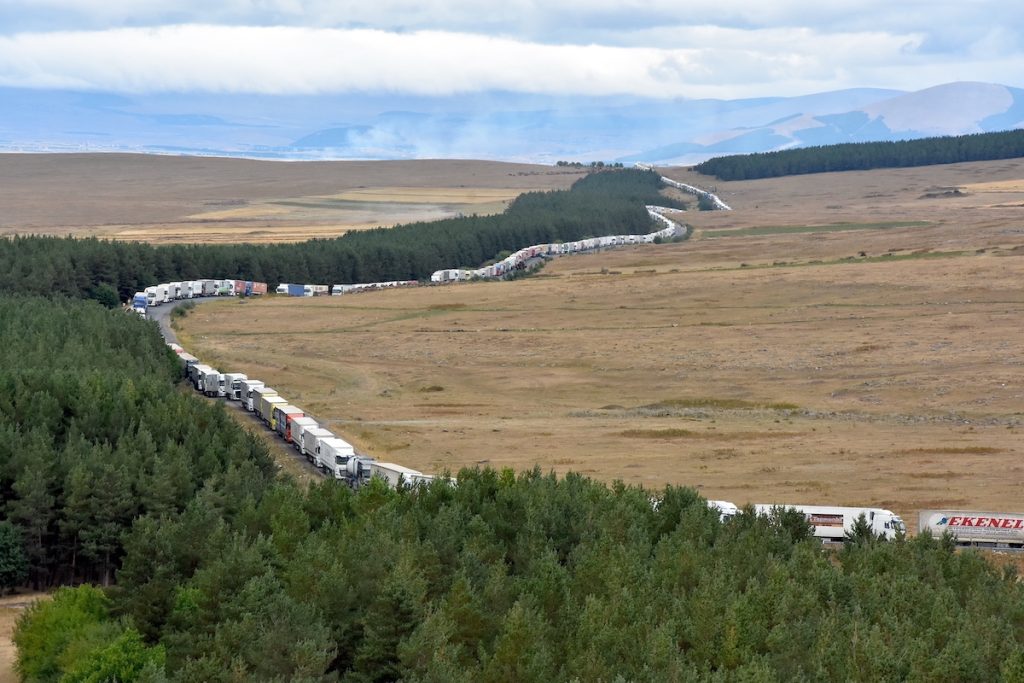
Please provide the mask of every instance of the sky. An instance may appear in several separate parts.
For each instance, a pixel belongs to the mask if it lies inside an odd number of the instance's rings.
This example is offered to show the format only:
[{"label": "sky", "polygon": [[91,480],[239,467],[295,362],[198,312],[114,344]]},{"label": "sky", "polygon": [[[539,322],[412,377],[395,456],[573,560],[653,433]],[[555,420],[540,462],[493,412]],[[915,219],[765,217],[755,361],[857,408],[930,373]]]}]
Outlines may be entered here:
[{"label": "sky", "polygon": [[728,99],[796,95],[858,87],[916,90],[951,81],[978,81],[1024,86],[1024,3],[988,0],[819,0],[815,2],[779,0],[397,0],[0,0],[0,86],[133,93],[175,92],[295,94],[373,93],[448,96],[497,91],[550,95]]}]

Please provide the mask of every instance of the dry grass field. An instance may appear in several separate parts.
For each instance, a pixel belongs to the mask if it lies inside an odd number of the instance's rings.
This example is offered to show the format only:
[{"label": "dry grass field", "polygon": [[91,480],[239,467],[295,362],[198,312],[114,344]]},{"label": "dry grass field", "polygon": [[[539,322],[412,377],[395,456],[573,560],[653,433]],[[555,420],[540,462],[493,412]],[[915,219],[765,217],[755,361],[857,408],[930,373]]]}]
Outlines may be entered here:
[{"label": "dry grass field", "polygon": [[[1024,162],[999,162],[716,184],[735,212],[684,214],[697,231],[690,242],[562,258],[532,279],[299,300],[273,297],[259,302],[218,301],[201,306],[179,326],[185,347],[216,366],[263,379],[363,450],[429,472],[475,465],[569,471],[656,487],[668,483],[693,485],[708,497],[735,501],[879,505],[898,510],[913,528],[917,510],[934,506],[1021,511],[1024,342],[1020,335],[1024,309]],[[668,175],[707,186],[709,180],[670,168]]]},{"label": "dry grass field", "polygon": [[298,163],[234,159],[112,154],[0,154],[0,205],[5,209],[0,221],[0,234],[69,234],[155,242],[284,242],[337,236],[347,231],[466,214],[500,213],[511,199],[527,190],[565,189],[584,172],[578,170],[498,162],[450,160],[311,162]]},{"label": "dry grass field", "polygon": [[18,618],[24,609],[36,599],[47,599],[48,595],[41,593],[28,593],[0,597],[0,683],[16,683],[19,679],[15,671],[17,652],[11,637]]}]

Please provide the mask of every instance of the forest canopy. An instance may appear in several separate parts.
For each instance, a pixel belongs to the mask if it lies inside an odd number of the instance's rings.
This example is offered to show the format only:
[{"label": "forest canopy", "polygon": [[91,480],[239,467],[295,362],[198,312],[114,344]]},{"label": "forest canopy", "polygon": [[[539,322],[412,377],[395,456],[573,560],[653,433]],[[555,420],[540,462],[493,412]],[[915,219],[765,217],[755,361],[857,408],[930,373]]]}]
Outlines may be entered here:
[{"label": "forest canopy", "polygon": [[914,140],[852,143],[807,147],[760,153],[715,157],[695,166],[693,170],[724,180],[743,180],[825,172],[907,167],[1024,157],[1024,130],[1007,131],[957,136],[928,137]]}]

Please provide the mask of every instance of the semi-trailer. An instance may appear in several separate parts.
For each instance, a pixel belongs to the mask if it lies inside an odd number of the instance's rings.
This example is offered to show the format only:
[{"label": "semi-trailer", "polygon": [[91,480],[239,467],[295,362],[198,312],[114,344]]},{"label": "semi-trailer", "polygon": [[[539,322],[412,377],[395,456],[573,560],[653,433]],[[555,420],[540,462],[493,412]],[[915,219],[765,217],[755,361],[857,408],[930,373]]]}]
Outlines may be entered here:
[{"label": "semi-trailer", "polygon": [[906,528],[902,519],[890,510],[877,508],[839,507],[783,504],[755,504],[755,510],[760,515],[768,515],[776,508],[792,508],[802,512],[813,528],[813,535],[825,542],[844,542],[847,533],[852,532],[859,517],[863,515],[870,526],[872,532],[887,539],[894,539],[899,533],[905,533]]},{"label": "semi-trailer", "polygon": [[242,382],[248,378],[244,373],[224,373],[224,381],[226,396],[229,400],[239,401],[241,398]]},{"label": "semi-trailer", "polygon": [[370,466],[371,477],[377,477],[383,479],[390,486],[394,488],[401,486],[411,487],[421,484],[427,484],[433,480],[432,476],[424,474],[422,472],[393,463],[379,462],[372,462]]},{"label": "semi-trailer", "polygon": [[252,410],[258,417],[263,418],[262,408],[263,410],[262,402],[265,397],[278,395],[276,390],[265,385],[252,389],[250,396]]},{"label": "semi-trailer", "polygon": [[265,386],[263,381],[252,379],[247,379],[242,381],[241,397],[240,399],[245,409],[250,412],[253,412],[255,408],[254,401],[254,391]]},{"label": "semi-trailer", "polygon": [[273,414],[273,420],[274,430],[283,438],[287,441],[290,441],[290,432],[289,419],[292,419],[304,416],[304,410],[291,404],[286,403],[274,407]]},{"label": "semi-trailer", "polygon": [[317,440],[317,449],[315,463],[320,469],[330,472],[338,479],[339,466],[343,467],[348,458],[355,456],[354,447],[346,441],[335,436],[322,438]]},{"label": "semi-trailer", "polygon": [[1024,513],[1005,513],[950,510],[924,510],[919,512],[919,534],[929,532],[935,537],[947,532],[952,535],[958,545],[992,548],[1020,549],[1024,547]]},{"label": "semi-trailer", "polygon": [[223,385],[223,376],[218,370],[209,366],[200,366],[198,370],[199,374],[199,389],[204,395],[212,397],[222,397],[225,395]]},{"label": "semi-trailer", "polygon": [[202,380],[205,373],[212,370],[211,366],[202,363],[198,363],[188,367],[189,378],[195,389],[201,393],[204,393],[204,388]]},{"label": "semi-trailer", "polygon": [[265,396],[260,399],[260,418],[268,427],[271,431],[275,431],[276,425],[273,411],[276,406],[288,404],[285,398],[275,395]]},{"label": "semi-trailer", "polygon": [[303,455],[311,462],[316,462],[317,447],[320,439],[329,438],[334,438],[334,434],[326,428],[317,426],[315,427],[302,427],[299,431],[299,451]]},{"label": "semi-trailer", "polygon": [[291,422],[289,436],[289,441],[297,451],[300,449],[300,438],[302,430],[308,427],[310,428],[319,426],[315,419],[305,414],[304,416],[295,418]]}]

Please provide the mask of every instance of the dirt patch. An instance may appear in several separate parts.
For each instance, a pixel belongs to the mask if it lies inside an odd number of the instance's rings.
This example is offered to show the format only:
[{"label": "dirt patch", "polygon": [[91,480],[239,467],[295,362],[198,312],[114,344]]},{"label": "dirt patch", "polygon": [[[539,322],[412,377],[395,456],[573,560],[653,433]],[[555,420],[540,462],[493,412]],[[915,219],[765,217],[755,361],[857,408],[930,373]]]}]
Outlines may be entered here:
[{"label": "dirt patch", "polygon": [[46,593],[25,593],[0,597],[0,683],[18,683],[19,679],[15,672],[15,665],[17,657],[17,652],[12,640],[14,628],[18,618],[25,608],[37,599],[49,599]]}]

